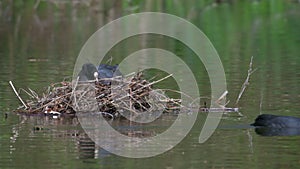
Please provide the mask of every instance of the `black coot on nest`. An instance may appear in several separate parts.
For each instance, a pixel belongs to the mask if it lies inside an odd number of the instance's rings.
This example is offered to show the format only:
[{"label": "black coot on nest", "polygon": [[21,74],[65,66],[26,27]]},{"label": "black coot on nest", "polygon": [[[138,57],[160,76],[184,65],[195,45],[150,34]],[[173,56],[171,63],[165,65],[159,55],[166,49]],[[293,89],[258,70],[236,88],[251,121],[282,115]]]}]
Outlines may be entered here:
[{"label": "black coot on nest", "polygon": [[122,75],[118,68],[118,65],[113,65],[115,66],[104,64],[100,64],[98,68],[98,77],[99,79],[104,78],[111,78],[115,76],[120,76]]},{"label": "black coot on nest", "polygon": [[120,76],[122,75],[118,68],[118,65],[114,65],[100,64],[97,70],[96,66],[90,63],[87,63],[83,65],[81,70],[78,75],[79,77],[79,81],[82,81],[95,80],[97,74],[99,79],[106,78],[111,78],[116,76]]},{"label": "black coot on nest", "polygon": [[81,70],[78,75],[79,77],[79,81],[83,81],[94,80],[95,78],[94,73],[98,71],[97,70],[96,67],[92,64],[90,63],[85,64],[83,65]]}]

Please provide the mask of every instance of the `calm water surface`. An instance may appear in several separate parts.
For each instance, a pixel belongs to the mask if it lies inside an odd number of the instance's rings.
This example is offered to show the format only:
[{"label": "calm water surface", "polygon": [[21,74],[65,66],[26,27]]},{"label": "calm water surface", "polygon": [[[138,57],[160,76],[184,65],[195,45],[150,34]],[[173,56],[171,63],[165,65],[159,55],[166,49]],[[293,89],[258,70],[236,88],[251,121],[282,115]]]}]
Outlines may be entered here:
[{"label": "calm water surface", "polygon": [[[0,64],[1,68],[0,79],[0,168],[156,168],[292,168],[297,168],[300,164],[300,136],[284,136],[265,137],[257,134],[247,125],[252,123],[257,115],[261,113],[268,113],[282,115],[300,116],[300,55],[300,4],[295,1],[242,1],[229,1],[222,4],[190,2],[183,5],[176,1],[140,3],[141,4],[114,3],[98,1],[94,4],[42,2],[34,9],[35,3],[19,3],[1,2],[0,43]],[[143,159],[132,159],[116,156],[95,145],[84,132],[77,119],[62,119],[58,120],[39,116],[30,117],[17,115],[11,111],[21,105],[9,86],[7,81],[12,80],[17,88],[31,88],[40,93],[50,84],[60,81],[64,78],[72,75],[74,63],[82,46],[91,34],[106,23],[120,16],[138,11],[159,11],[171,13],[187,19],[200,28],[209,38],[217,50],[223,63],[227,79],[229,107],[239,106],[242,117],[236,113],[224,115],[218,128],[210,139],[202,144],[197,143],[205,114],[199,114],[196,124],[185,139],[174,148],[167,152],[155,157]],[[154,35],[147,40],[148,47],[160,47],[171,50],[178,55],[190,65],[195,74],[200,87],[201,96],[209,96],[210,85],[205,69],[200,61],[193,60],[194,55],[188,48],[176,41]],[[177,117],[173,115],[165,115],[160,119],[146,127],[138,125],[131,126],[127,123],[121,121],[112,124],[122,132],[136,130],[141,131],[145,135],[165,130]],[[144,47],[140,43],[145,37],[133,37],[126,42],[121,43],[110,52],[113,57],[113,63],[118,63],[124,56]],[[238,105],[233,104],[246,77],[249,63],[250,56],[254,56],[254,67],[259,69],[252,75],[250,84]],[[176,88],[174,81],[166,81],[162,86]],[[20,93],[26,99],[26,94]]]}]

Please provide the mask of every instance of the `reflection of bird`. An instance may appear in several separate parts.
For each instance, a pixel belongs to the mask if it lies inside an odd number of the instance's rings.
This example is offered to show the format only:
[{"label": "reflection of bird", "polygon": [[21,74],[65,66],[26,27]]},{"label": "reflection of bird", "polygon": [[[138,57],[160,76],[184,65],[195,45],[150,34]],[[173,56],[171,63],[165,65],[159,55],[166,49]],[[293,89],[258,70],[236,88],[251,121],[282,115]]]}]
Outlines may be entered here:
[{"label": "reflection of bird", "polygon": [[251,125],[258,127],[279,128],[299,128],[300,130],[300,118],[288,116],[280,116],[267,114],[263,114],[261,115],[260,115],[256,118],[254,123]]},{"label": "reflection of bird", "polygon": [[120,71],[118,69],[118,65],[110,66],[112,65],[100,64],[97,71],[97,67],[90,63],[87,63],[83,65],[81,70],[78,75],[79,77],[79,81],[83,81],[94,80],[98,78],[100,79],[103,78],[111,78],[115,76],[120,76],[122,75]]},{"label": "reflection of bird", "polygon": [[260,135],[265,136],[291,136],[300,135],[300,131],[299,128],[271,128],[265,127],[261,127],[259,128],[255,128],[255,132]]}]

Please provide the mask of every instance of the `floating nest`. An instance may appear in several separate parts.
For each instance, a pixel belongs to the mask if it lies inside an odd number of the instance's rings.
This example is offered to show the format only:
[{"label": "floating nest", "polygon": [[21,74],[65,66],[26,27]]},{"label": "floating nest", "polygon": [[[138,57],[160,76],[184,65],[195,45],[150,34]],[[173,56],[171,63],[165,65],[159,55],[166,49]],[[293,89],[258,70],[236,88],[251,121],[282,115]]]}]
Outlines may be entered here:
[{"label": "floating nest", "polygon": [[[9,82],[16,95],[21,102],[23,106],[19,107],[16,112],[30,115],[37,114],[43,114],[52,115],[56,118],[61,115],[75,115],[76,113],[87,112],[99,113],[106,117],[114,118],[119,117],[126,117],[127,119],[141,121],[153,120],[158,117],[164,112],[172,112],[177,113],[183,110],[190,113],[191,110],[201,112],[239,112],[238,108],[228,108],[220,104],[222,100],[226,97],[228,91],[225,91],[216,101],[217,105],[220,105],[216,108],[207,108],[206,103],[198,109],[197,102],[198,98],[194,99],[181,92],[168,89],[154,89],[153,85],[162,81],[172,76],[172,74],[158,80],[151,82],[143,78],[143,72],[139,72],[137,73],[132,73],[125,76],[114,76],[110,78],[99,78],[94,72],[95,80],[80,80],[79,76],[76,80],[64,81],[50,85],[46,91],[41,95],[39,95],[31,89],[26,90],[22,89],[31,98],[25,102],[19,95],[11,81]],[[189,103],[191,105],[183,105],[181,99],[169,98],[165,93],[166,90],[184,95],[191,99]],[[237,104],[243,93],[248,83],[250,76],[254,71],[252,71],[252,57],[251,60],[247,78],[243,85],[236,103]],[[116,69],[114,66],[105,66]],[[87,69],[92,67],[87,64]],[[196,106],[197,110],[194,109]]]},{"label": "floating nest", "polygon": [[171,76],[171,75],[168,76],[156,81],[150,82],[144,79],[142,71],[137,73],[133,73],[126,76],[119,76],[87,81],[80,81],[76,80],[70,81],[64,81],[50,85],[46,91],[40,96],[36,94],[33,90],[25,91],[29,95],[31,99],[25,102],[24,103],[17,93],[17,95],[23,104],[23,105],[16,110],[17,113],[33,114],[64,115],[74,115],[78,112],[98,112],[107,117],[114,118],[123,116],[133,118],[141,118],[139,117],[147,118],[148,116],[155,116],[163,112],[176,112],[182,107],[180,99],[175,99],[167,97],[162,89],[153,89],[153,85]]}]

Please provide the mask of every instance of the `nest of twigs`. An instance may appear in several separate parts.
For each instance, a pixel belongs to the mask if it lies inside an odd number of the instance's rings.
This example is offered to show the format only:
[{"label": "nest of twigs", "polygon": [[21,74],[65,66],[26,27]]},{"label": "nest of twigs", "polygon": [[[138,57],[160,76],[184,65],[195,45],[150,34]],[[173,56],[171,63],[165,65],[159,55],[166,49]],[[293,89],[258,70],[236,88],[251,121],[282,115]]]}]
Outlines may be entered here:
[{"label": "nest of twigs", "polygon": [[139,72],[124,76],[86,81],[62,81],[62,82],[50,85],[47,90],[42,96],[38,96],[34,91],[30,89],[26,93],[32,98],[22,104],[24,105],[16,111],[29,114],[37,114],[41,113],[48,114],[69,115],[73,115],[80,111],[81,112],[90,111],[103,113],[104,116],[115,118],[124,116],[136,118],[142,114],[153,115],[153,113],[176,111],[181,107],[181,99],[173,99],[166,96],[162,90],[153,89],[153,85],[171,76],[171,75],[156,81],[150,82],[144,79],[142,72]]}]

